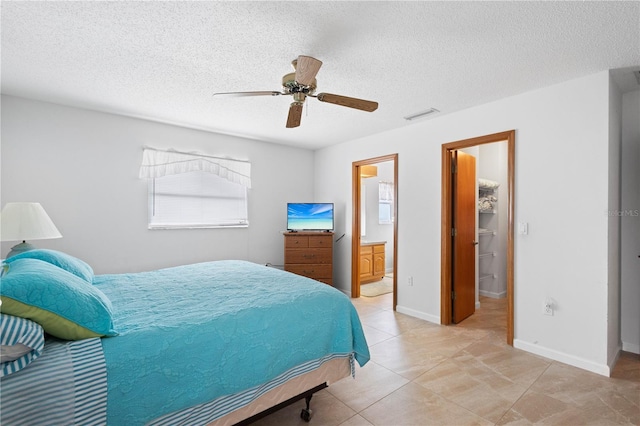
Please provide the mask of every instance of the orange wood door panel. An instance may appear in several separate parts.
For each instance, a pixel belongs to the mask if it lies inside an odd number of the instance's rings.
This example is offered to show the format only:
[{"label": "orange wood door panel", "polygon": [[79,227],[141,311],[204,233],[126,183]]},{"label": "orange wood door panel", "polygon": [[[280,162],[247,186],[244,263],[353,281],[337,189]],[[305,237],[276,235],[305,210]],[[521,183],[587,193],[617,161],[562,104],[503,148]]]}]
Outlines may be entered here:
[{"label": "orange wood door panel", "polygon": [[475,250],[476,204],[476,168],[475,157],[460,151],[453,151],[454,170],[452,186],[453,190],[453,225],[455,232],[453,239],[453,269],[452,273],[453,309],[453,322],[457,324],[475,312]]}]

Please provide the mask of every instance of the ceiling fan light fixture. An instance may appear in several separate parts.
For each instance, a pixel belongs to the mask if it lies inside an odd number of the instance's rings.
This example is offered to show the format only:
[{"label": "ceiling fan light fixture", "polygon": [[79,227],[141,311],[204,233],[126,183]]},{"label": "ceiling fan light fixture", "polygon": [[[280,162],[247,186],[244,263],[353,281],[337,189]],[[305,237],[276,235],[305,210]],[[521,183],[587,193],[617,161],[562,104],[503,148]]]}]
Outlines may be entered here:
[{"label": "ceiling fan light fixture", "polygon": [[430,108],[430,109],[416,113],[409,115],[404,117],[405,120],[410,121],[420,118],[426,117],[426,116],[434,114],[441,112],[440,111],[434,108]]}]

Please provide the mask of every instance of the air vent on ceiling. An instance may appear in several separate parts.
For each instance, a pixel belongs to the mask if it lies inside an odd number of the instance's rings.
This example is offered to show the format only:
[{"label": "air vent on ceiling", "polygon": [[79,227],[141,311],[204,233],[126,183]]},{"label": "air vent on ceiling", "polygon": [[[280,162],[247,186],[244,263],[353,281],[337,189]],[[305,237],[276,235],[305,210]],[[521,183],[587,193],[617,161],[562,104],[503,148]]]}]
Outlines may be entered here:
[{"label": "air vent on ceiling", "polygon": [[416,119],[425,117],[439,112],[440,111],[434,108],[430,108],[430,109],[424,111],[409,115],[404,117],[404,119],[410,121]]}]

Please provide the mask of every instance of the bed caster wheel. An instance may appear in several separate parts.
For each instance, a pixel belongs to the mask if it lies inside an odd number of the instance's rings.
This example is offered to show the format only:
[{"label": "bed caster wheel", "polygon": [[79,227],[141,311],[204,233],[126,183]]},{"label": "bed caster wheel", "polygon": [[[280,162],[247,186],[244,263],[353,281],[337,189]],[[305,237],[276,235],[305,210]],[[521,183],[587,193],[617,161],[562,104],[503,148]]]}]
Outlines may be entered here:
[{"label": "bed caster wheel", "polygon": [[300,416],[305,422],[309,422],[312,416],[312,410],[308,409],[302,409]]}]

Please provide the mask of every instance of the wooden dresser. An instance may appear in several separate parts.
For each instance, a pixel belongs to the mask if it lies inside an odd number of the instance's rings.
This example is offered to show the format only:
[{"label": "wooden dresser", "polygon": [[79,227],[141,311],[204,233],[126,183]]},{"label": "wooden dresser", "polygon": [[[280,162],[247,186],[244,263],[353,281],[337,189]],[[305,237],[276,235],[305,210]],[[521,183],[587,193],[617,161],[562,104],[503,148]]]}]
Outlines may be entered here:
[{"label": "wooden dresser", "polygon": [[284,232],[284,270],[290,272],[308,277],[333,286],[333,232]]}]

